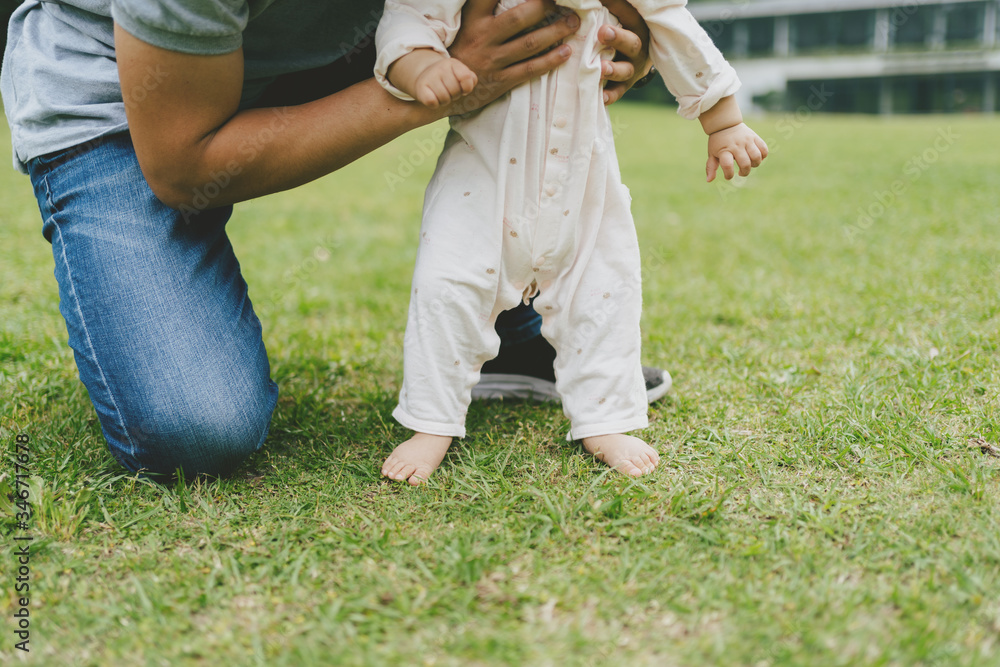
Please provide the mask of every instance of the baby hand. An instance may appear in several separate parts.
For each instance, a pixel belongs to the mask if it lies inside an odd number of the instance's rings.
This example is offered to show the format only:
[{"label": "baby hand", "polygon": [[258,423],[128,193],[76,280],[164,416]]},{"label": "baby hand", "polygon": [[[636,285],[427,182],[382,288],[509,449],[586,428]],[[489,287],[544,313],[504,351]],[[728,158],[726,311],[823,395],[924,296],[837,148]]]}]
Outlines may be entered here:
[{"label": "baby hand", "polygon": [[454,58],[442,58],[425,68],[416,79],[415,84],[414,97],[427,107],[433,109],[443,105],[447,105],[472,92],[478,81],[477,75],[461,61]]},{"label": "baby hand", "polygon": [[768,155],[767,144],[743,122],[735,126],[712,133],[709,137],[708,146],[709,155],[706,167],[707,181],[712,183],[720,166],[726,179],[730,180],[735,176],[734,163],[739,166],[739,174],[745,177],[749,175],[752,167],[758,167]]}]

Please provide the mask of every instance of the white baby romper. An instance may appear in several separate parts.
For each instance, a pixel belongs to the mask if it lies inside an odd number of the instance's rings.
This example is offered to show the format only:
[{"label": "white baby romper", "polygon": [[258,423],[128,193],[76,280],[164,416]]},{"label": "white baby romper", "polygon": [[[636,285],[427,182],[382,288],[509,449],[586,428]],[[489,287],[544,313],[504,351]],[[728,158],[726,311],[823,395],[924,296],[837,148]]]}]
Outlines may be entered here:
[{"label": "white baby romper", "polygon": [[[409,430],[464,438],[467,409],[483,363],[497,355],[500,340],[493,328],[497,315],[538,293],[533,305],[542,317],[542,335],[556,348],[555,382],[575,439],[645,428],[648,409],[640,361],[641,268],[628,191],[621,182],[610,120],[601,92],[601,61],[614,55],[596,39],[600,26],[618,24],[598,0],[558,0],[579,14],[582,26],[568,42],[574,47],[570,62],[521,86],[479,111],[455,117],[427,191],[404,344],[404,382],[394,417]],[[680,114],[693,119],[739,87],[737,76],[681,2],[632,2],[651,27],[651,58],[681,104]],[[432,48],[444,54],[457,33],[463,0],[388,0],[376,37],[378,57],[374,73],[385,88],[401,99],[413,99],[387,82],[384,74],[396,59],[416,48]],[[501,0],[498,13],[524,1]]]}]

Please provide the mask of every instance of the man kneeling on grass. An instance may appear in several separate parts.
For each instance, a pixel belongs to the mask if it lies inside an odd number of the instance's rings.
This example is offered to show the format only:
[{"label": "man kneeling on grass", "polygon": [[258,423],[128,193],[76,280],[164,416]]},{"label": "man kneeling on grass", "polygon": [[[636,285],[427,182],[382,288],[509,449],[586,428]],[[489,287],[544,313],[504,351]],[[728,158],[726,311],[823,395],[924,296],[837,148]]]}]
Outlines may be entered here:
[{"label": "man kneeling on grass", "polygon": [[[233,204],[298,186],[333,171],[414,128],[485,104],[568,61],[575,45],[555,47],[580,27],[576,15],[552,17],[552,2],[533,0],[495,16],[496,0],[472,0],[448,53],[474,71],[480,83],[469,98],[433,109],[394,98],[372,76],[375,52],[370,40],[383,0],[242,0],[64,0],[59,2],[25,1],[11,17],[0,85],[12,136],[16,167],[30,175],[43,221],[42,232],[52,247],[63,315],[78,368],[113,456],[131,471],[226,474],[263,444],[277,399],[259,324],[226,230]],[[497,323],[506,346],[483,382],[483,395],[518,395],[528,391],[552,394],[552,350],[538,340],[539,315],[525,307]],[[647,69],[647,53],[636,32],[644,28],[624,0],[608,4],[628,24],[601,41],[625,57],[605,71],[609,101],[617,100]],[[649,393],[660,396],[669,385],[664,371],[650,372]]]}]

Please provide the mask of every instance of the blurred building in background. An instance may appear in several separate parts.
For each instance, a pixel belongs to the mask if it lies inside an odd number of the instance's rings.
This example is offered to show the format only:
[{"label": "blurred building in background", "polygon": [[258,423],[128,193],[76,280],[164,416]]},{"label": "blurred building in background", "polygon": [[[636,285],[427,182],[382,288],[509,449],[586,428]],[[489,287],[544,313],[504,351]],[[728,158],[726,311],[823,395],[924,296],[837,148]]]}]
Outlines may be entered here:
[{"label": "blurred building in background", "polygon": [[689,7],[739,73],[745,87],[739,94],[743,107],[773,110],[807,108],[832,112],[883,113],[997,111],[1000,85],[1000,0],[959,1],[949,0],[739,0],[691,2]]},{"label": "blurred building in background", "polygon": [[[804,107],[814,111],[861,113],[891,113],[992,111],[1000,110],[1000,0],[690,0],[689,8],[738,70],[744,85],[739,95],[743,109],[796,110]],[[629,98],[665,102],[674,101],[662,86],[648,86],[630,93]],[[0,18],[2,24],[21,0],[0,0]],[[0,34],[0,47],[5,39],[5,31]]]}]

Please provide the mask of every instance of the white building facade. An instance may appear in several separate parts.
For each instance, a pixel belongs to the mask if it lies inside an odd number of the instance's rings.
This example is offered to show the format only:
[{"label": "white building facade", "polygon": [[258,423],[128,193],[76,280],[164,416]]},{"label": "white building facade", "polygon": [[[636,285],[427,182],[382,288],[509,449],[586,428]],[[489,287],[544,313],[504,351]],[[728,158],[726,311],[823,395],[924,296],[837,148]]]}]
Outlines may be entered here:
[{"label": "white building facade", "polygon": [[995,112],[1000,102],[1000,0],[795,0],[738,0],[734,2],[690,2],[689,7],[739,73],[745,87],[739,94],[743,108],[795,109],[824,91],[824,111],[860,113]]}]

